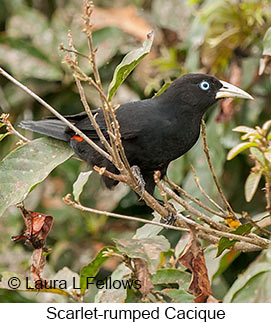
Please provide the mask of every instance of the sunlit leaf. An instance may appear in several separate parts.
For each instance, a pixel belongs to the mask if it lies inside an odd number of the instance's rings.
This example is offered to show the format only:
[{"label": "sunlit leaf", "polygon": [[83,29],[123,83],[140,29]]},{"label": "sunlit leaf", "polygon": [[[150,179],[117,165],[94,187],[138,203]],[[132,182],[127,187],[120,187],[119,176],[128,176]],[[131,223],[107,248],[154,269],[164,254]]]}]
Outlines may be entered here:
[{"label": "sunlit leaf", "polygon": [[254,129],[246,126],[240,126],[233,128],[232,131],[244,133],[256,133],[258,132]]},{"label": "sunlit leaf", "polygon": [[271,56],[271,27],[269,27],[266,32],[263,40],[263,55],[267,55]]},{"label": "sunlit leaf", "polygon": [[269,120],[265,122],[262,127],[263,130],[268,130],[271,126],[271,120]]},{"label": "sunlit leaf", "polygon": [[250,173],[246,180],[245,185],[245,197],[247,202],[250,202],[252,199],[257,189],[259,182],[261,178],[262,174],[261,172],[257,173]]},{"label": "sunlit leaf", "polygon": [[[156,225],[148,224],[143,225],[143,226],[136,230],[136,233],[133,238],[135,239],[139,239],[150,238],[157,236],[163,229],[163,227]],[[155,213],[155,215],[153,221],[154,222],[159,222],[161,218],[161,216]]]},{"label": "sunlit leaf", "polygon": [[55,167],[62,163],[73,155],[73,152],[66,143],[53,139],[44,137],[32,141],[19,147],[7,155],[0,163],[0,176],[1,180],[0,199],[0,214],[1,216],[8,206],[14,205],[24,200],[32,188],[44,180]]},{"label": "sunlit leaf", "polygon": [[255,140],[260,138],[261,136],[257,133],[247,133],[243,135],[242,134],[241,139],[244,140],[250,139],[250,141],[255,141]]},{"label": "sunlit leaf", "polygon": [[241,152],[251,147],[255,147],[259,146],[255,143],[251,142],[244,142],[239,144],[230,150],[227,156],[227,160],[231,160],[232,159],[236,156]]},{"label": "sunlit leaf", "polygon": [[1,134],[0,135],[0,141],[1,141],[7,136],[11,133],[8,132],[7,133]]},{"label": "sunlit leaf", "polygon": [[250,153],[255,157],[264,165],[265,163],[265,161],[263,153],[258,149],[254,147],[250,148]]},{"label": "sunlit leaf", "polygon": [[267,159],[270,164],[271,162],[271,152],[267,152],[265,153],[264,154],[265,158]]},{"label": "sunlit leaf", "polygon": [[147,35],[147,40],[144,42],[142,47],[138,49],[136,49],[130,52],[125,56],[120,64],[115,69],[113,78],[109,86],[108,93],[108,99],[111,100],[114,95],[119,87],[124,81],[136,66],[150,51],[152,45],[153,39],[153,32]]},{"label": "sunlit leaf", "polygon": [[73,194],[75,201],[79,202],[79,198],[82,192],[84,187],[87,182],[89,177],[92,173],[94,171],[90,170],[92,171],[85,172],[81,172],[78,177],[76,181],[74,182],[73,187]]},{"label": "sunlit leaf", "polygon": [[156,97],[163,93],[171,84],[173,82],[167,82],[163,84],[163,85],[157,93],[155,93],[154,97]]}]

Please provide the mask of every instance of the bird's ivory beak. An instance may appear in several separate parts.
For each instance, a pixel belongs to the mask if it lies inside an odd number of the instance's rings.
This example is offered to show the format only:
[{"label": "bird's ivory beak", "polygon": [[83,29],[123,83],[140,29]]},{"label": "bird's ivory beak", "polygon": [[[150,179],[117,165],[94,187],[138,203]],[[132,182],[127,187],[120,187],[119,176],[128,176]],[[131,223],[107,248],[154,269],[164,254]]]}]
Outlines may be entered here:
[{"label": "bird's ivory beak", "polygon": [[222,83],[223,86],[219,89],[219,90],[216,95],[216,99],[227,98],[236,98],[249,99],[253,100],[254,99],[251,95],[239,88],[225,81],[218,80]]}]

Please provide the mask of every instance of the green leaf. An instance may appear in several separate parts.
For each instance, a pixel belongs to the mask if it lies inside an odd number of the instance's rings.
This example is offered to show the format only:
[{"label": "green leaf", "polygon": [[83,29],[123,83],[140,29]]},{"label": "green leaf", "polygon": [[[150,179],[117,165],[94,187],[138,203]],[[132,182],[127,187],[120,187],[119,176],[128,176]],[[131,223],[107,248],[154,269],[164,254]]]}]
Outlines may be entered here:
[{"label": "green leaf", "polygon": [[81,293],[83,296],[87,288],[87,284],[90,284],[97,274],[100,268],[109,258],[109,256],[104,256],[104,252],[108,251],[109,249],[115,251],[113,252],[117,252],[117,248],[107,247],[103,247],[99,252],[93,260],[87,265],[83,267],[82,268],[80,272],[80,285]]},{"label": "green leaf", "polygon": [[179,285],[179,289],[186,290],[188,289],[191,279],[191,274],[181,270],[173,268],[168,268],[164,269],[161,269],[157,270],[156,274],[153,275],[151,279],[152,279],[153,284],[158,285],[178,284]]},{"label": "green leaf", "polygon": [[255,156],[258,160],[259,161],[264,165],[265,163],[265,159],[263,153],[257,148],[253,147],[251,148],[250,149],[250,153]]},{"label": "green leaf", "polygon": [[163,85],[157,93],[154,93],[156,94],[152,97],[157,97],[163,93],[171,84],[173,82],[167,82],[163,84]]},{"label": "green leaf", "polygon": [[224,254],[220,259],[219,266],[217,270],[214,274],[212,278],[213,280],[217,277],[219,277],[231,264],[240,254],[240,252],[233,250],[231,250]]},{"label": "green leaf", "polygon": [[78,177],[76,181],[74,182],[73,187],[73,194],[75,201],[79,202],[79,198],[83,190],[84,186],[87,182],[89,177],[92,173],[94,171],[90,170],[92,171],[85,172],[81,172]]},{"label": "green leaf", "polygon": [[[49,56],[41,50],[27,41],[15,38],[7,37],[2,37],[0,40],[0,53],[1,61],[7,66],[8,66],[12,73],[16,75],[21,78],[31,77],[48,80],[61,80],[63,77],[63,72],[60,66],[49,60]],[[27,64],[22,64],[22,62],[27,62]]]},{"label": "green leaf", "polygon": [[150,273],[152,274],[156,272],[157,268],[161,261],[160,256],[161,256],[161,252],[165,252],[169,250],[170,246],[169,241],[163,236],[156,236],[151,238],[145,239],[123,239],[115,240],[117,247],[121,252],[127,254],[131,258],[140,258],[146,260],[148,267]]},{"label": "green leaf", "polygon": [[[235,243],[238,242],[238,239],[234,240],[229,240],[228,238],[222,237],[219,241],[218,249],[217,252],[216,257],[220,256],[224,250],[228,249],[234,246]],[[245,235],[249,233],[251,231],[252,227],[253,226],[249,223],[241,225],[236,229],[230,233],[240,235]]]},{"label": "green leaf", "polygon": [[1,141],[7,136],[11,133],[8,132],[7,133],[1,134],[0,135],[0,141]]},{"label": "green leaf", "polygon": [[250,303],[261,302],[270,302],[271,298],[271,291],[270,287],[271,281],[271,266],[270,262],[263,262],[250,265],[246,271],[241,275],[238,278],[231,287],[228,292],[225,296],[223,302],[227,303],[232,302],[240,302],[244,303],[246,302]]},{"label": "green leaf", "polygon": [[[150,238],[157,236],[163,229],[163,227],[156,225],[148,224],[143,225],[143,226],[136,230],[136,234],[132,237],[135,239],[139,239]],[[159,222],[161,218],[161,216],[156,213],[154,213],[154,219],[151,221],[155,222]]]},{"label": "green leaf", "polygon": [[262,174],[261,172],[257,173],[250,173],[246,180],[245,185],[245,198],[247,202],[250,202],[252,199],[257,189],[259,182],[261,178]]},{"label": "green leaf", "polygon": [[54,168],[65,161],[73,155],[73,152],[66,143],[54,139],[44,137],[32,141],[19,147],[7,155],[0,163],[0,216],[10,206],[18,203],[24,200],[32,188],[44,180]]},{"label": "green leaf", "polygon": [[245,223],[247,224],[240,225],[235,231],[231,232],[231,233],[239,235],[248,235],[246,234],[250,233],[251,230],[253,226],[249,223]]},{"label": "green leaf", "polygon": [[216,257],[218,257],[222,254],[224,250],[231,248],[238,240],[229,240],[228,238],[222,237],[219,241],[219,243],[217,252]]},{"label": "green leaf", "polygon": [[140,61],[149,53],[152,45],[153,39],[153,32],[152,32],[147,35],[147,40],[144,42],[142,47],[138,49],[136,49],[132,51],[125,56],[122,61],[116,68],[114,72],[113,78],[109,86],[108,93],[108,100],[111,100],[120,86]]},{"label": "green leaf", "polygon": [[173,303],[193,303],[194,297],[194,296],[190,294],[183,290],[174,289],[170,289],[169,288],[162,290],[160,293],[171,298]]},{"label": "green leaf", "polygon": [[[131,288],[125,288],[122,286],[119,288],[107,288],[105,285],[103,288],[99,289],[99,290],[95,297],[94,302],[97,303],[124,303],[127,297],[127,294],[130,289]],[[131,278],[132,272],[125,264],[126,263],[121,263],[112,274],[111,276],[111,280],[112,282],[117,281],[123,281],[124,283]]]},{"label": "green leaf", "polygon": [[202,0],[189,0],[188,3],[188,5],[192,6],[193,5],[200,2]]},{"label": "green leaf", "polygon": [[271,27],[269,27],[266,32],[263,40],[263,55],[266,55],[271,56]]},{"label": "green leaf", "polygon": [[251,142],[244,142],[239,144],[230,150],[227,156],[227,160],[231,160],[232,159],[236,156],[241,152],[251,147],[255,147],[259,146],[255,143]]}]

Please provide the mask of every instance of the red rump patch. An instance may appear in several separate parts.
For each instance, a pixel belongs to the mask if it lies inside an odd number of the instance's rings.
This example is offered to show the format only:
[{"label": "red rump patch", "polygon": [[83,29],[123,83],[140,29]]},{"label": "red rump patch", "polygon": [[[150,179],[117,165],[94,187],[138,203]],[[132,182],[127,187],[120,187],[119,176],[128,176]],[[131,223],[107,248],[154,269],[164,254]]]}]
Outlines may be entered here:
[{"label": "red rump patch", "polygon": [[73,140],[77,140],[78,142],[82,142],[84,139],[81,137],[76,135],[70,138]]}]

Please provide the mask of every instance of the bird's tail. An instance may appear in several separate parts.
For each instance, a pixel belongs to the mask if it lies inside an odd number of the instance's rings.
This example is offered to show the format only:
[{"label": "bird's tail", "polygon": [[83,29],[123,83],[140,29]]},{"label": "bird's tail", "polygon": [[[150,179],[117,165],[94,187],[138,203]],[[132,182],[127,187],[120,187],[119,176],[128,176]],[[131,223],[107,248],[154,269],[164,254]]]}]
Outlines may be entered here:
[{"label": "bird's tail", "polygon": [[57,139],[65,141],[69,141],[68,140],[70,136],[66,133],[65,132],[66,127],[67,127],[65,123],[64,124],[61,120],[55,119],[43,119],[45,120],[33,121],[22,121],[17,125],[21,128],[33,131],[34,132],[48,136]]}]

